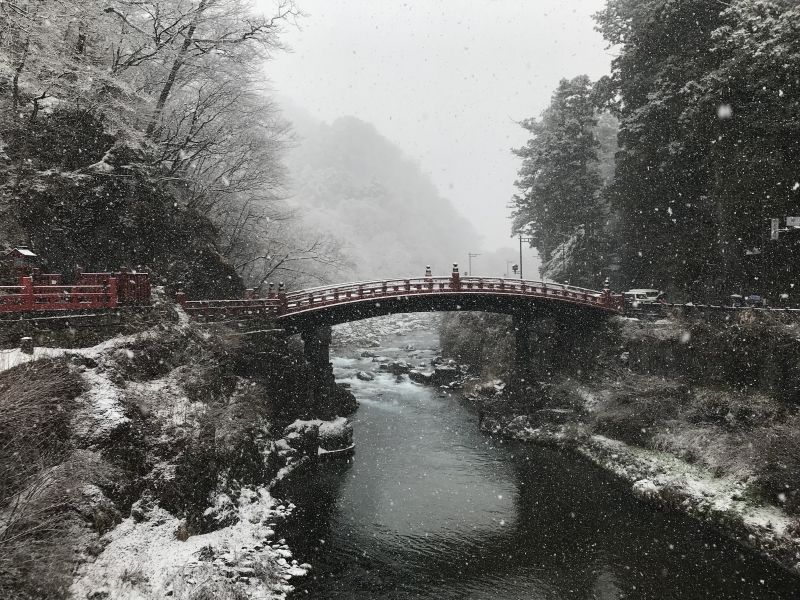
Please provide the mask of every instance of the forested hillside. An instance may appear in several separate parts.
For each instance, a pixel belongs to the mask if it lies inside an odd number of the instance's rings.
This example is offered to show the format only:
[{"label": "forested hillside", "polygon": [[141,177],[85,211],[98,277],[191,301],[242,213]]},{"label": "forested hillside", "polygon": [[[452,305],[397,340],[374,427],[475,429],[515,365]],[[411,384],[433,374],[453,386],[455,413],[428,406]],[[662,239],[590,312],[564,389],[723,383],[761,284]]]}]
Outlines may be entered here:
[{"label": "forested hillside", "polygon": [[286,110],[297,129],[297,145],[289,154],[287,162],[291,175],[291,203],[304,208],[303,220],[310,228],[328,232],[340,240],[341,260],[329,268],[342,271],[344,276],[375,279],[424,274],[425,265],[431,265],[437,274],[449,273],[452,262],[463,260],[471,242],[477,245],[478,235],[469,222],[458,214],[448,199],[442,197],[418,164],[412,161],[370,124],[353,117],[341,118],[330,124],[321,123],[297,108]]},{"label": "forested hillside", "polygon": [[91,271],[127,267],[151,270],[159,281],[185,281],[190,294],[239,295],[244,283],[257,286],[287,262],[276,263],[275,245],[294,248],[286,232],[287,210],[282,204],[284,172],[280,159],[287,127],[263,90],[262,63],[281,48],[280,29],[298,14],[292,0],[277,3],[269,14],[259,15],[248,0],[205,0],[189,3],[178,0],[65,0],[58,2],[15,0],[0,3],[0,222],[0,245],[32,245],[50,270],[67,271],[77,266]]},{"label": "forested hillside", "polygon": [[[760,293],[776,299],[780,293],[793,293],[792,270],[800,250],[800,235],[793,231],[782,232],[778,240],[770,240],[770,219],[778,218],[783,229],[786,217],[800,216],[800,81],[800,7],[792,0],[737,1],[725,4],[701,0],[611,0],[596,18],[598,29],[617,53],[611,75],[593,83],[584,77],[562,81],[543,117],[522,122],[533,138],[518,153],[522,160],[515,207],[515,229],[531,236],[547,262],[556,254],[567,255],[555,272],[560,278],[595,286],[606,275],[611,275],[617,287],[657,287],[683,299],[720,299],[730,293]],[[613,182],[601,178],[604,151],[600,150],[598,124],[609,112],[619,119],[619,145]]]}]

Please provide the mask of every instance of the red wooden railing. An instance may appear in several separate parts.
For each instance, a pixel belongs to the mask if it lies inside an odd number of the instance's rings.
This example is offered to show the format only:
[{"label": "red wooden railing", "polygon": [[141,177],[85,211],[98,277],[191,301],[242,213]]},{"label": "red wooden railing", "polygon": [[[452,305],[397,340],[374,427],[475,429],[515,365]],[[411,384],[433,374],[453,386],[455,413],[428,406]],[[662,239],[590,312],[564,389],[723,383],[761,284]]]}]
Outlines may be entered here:
[{"label": "red wooden railing", "polygon": [[116,308],[118,304],[117,278],[111,276],[105,285],[77,284],[68,286],[54,285],[34,285],[33,277],[21,277],[20,286],[6,286],[0,287],[0,312],[27,312],[77,310],[105,308]]},{"label": "red wooden railing", "polygon": [[188,315],[194,318],[211,321],[219,321],[229,317],[255,317],[259,316],[270,317],[278,316],[283,302],[278,298],[259,298],[232,300],[186,300],[185,295],[179,292],[176,299],[182,306]]},{"label": "red wooden railing", "polygon": [[282,317],[321,309],[328,306],[397,297],[425,295],[469,294],[520,297],[542,299],[613,313],[621,313],[624,305],[622,294],[612,294],[609,290],[598,291],[561,284],[513,279],[489,278],[461,278],[456,275],[448,277],[430,277],[351,283],[333,286],[326,286],[289,293],[271,293],[268,298],[233,300],[187,300],[184,294],[178,293],[178,300],[190,316],[207,320],[222,320],[227,317],[256,316]]},{"label": "red wooden railing", "polygon": [[599,291],[555,283],[514,279],[466,277],[445,277],[431,277],[363,282],[333,286],[320,287],[286,294],[282,314],[292,314],[329,305],[372,299],[433,294],[473,294],[526,297],[556,300],[560,302],[595,308],[611,312],[622,312],[624,299],[621,294],[614,294],[607,290]]},{"label": "red wooden railing", "polygon": [[141,305],[150,303],[150,282],[148,273],[130,273],[124,270],[117,273],[82,273],[75,284],[62,285],[63,277],[59,274],[37,274],[20,277],[18,286],[0,286],[0,313],[58,311],[77,311],[91,309],[112,309],[122,305]]}]

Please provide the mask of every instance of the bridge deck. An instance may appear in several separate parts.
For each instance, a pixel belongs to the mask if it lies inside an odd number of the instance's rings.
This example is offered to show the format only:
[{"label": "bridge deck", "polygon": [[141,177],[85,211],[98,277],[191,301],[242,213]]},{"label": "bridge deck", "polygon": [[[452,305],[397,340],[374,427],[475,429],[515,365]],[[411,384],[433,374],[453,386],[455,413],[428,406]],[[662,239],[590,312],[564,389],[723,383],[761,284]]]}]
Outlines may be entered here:
[{"label": "bridge deck", "polygon": [[543,300],[556,305],[612,314],[622,313],[624,298],[607,290],[599,291],[555,283],[514,279],[469,277],[461,278],[455,274],[449,277],[430,277],[358,282],[320,287],[288,293],[274,293],[266,298],[243,300],[216,300],[182,301],[183,306],[191,316],[207,320],[217,320],[232,317],[269,317],[285,321],[296,320],[302,315],[351,306],[356,307],[365,303],[427,297],[431,298],[430,310],[436,310],[436,298],[475,297],[527,300]]},{"label": "bridge deck", "polygon": [[563,302],[605,310],[609,312],[620,312],[622,308],[620,297],[607,295],[603,292],[561,284],[513,279],[468,277],[455,280],[451,277],[426,277],[422,278],[362,282],[323,287],[286,294],[286,303],[280,315],[287,315],[331,305],[365,300],[416,295],[466,294],[512,295],[522,297],[556,299]]}]

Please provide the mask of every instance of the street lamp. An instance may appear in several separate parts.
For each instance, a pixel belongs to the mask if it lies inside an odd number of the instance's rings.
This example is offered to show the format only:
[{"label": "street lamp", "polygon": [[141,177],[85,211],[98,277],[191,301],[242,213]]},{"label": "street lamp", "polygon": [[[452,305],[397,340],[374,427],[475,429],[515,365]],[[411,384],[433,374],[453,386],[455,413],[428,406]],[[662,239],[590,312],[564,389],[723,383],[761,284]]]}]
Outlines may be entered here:
[{"label": "street lamp", "polygon": [[481,254],[475,253],[468,253],[469,261],[468,259],[469,267],[469,273],[472,274],[471,262],[472,258],[476,257],[481,256]]},{"label": "street lamp", "polygon": [[532,237],[523,237],[520,233],[519,238],[519,271],[520,279],[523,279],[522,258],[522,246],[523,242],[530,243],[534,241]]}]

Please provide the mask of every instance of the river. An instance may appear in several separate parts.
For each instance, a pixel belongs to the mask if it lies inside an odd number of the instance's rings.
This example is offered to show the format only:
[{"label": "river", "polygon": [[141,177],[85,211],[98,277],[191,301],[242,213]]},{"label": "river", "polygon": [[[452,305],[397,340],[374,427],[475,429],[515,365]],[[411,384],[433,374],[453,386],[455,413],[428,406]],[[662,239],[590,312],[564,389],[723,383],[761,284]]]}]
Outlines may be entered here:
[{"label": "river", "polygon": [[[297,557],[314,565],[310,575],[298,583],[293,598],[347,599],[463,598],[478,599],[779,599],[800,598],[800,582],[777,567],[687,517],[660,512],[634,500],[627,486],[572,453],[494,439],[478,432],[476,415],[456,396],[377,372],[378,363],[360,357],[361,349],[340,349],[334,363],[337,379],[349,383],[362,404],[354,417],[356,452],[352,460],[323,464],[318,470],[295,476],[285,493],[298,507],[284,534]],[[384,339],[385,348],[372,349],[379,355],[404,359],[412,363],[429,362],[439,342],[433,332],[418,331]],[[376,372],[376,380],[367,383],[354,378],[358,370]],[[419,350],[401,350],[410,344]]]}]

